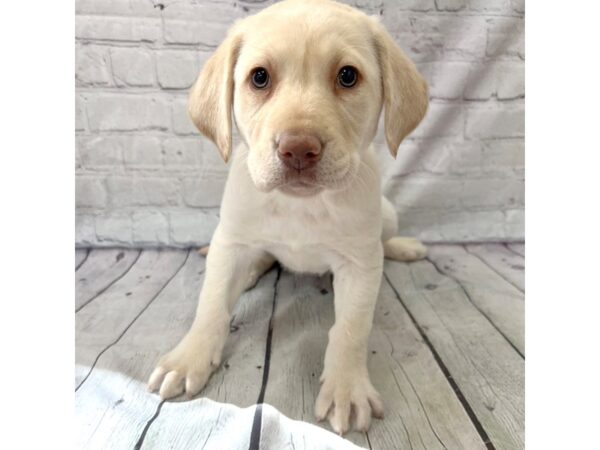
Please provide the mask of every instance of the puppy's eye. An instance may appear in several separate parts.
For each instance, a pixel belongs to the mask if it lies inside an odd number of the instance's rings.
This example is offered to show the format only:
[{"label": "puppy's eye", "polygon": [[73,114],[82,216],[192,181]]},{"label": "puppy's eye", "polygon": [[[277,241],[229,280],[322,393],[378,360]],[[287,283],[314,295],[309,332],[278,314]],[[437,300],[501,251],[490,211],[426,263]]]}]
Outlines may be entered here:
[{"label": "puppy's eye", "polygon": [[258,89],[262,89],[266,88],[269,83],[270,78],[268,73],[266,69],[260,67],[253,70],[251,76],[251,80],[254,87]]},{"label": "puppy's eye", "polygon": [[343,66],[338,73],[337,78],[339,85],[345,88],[349,88],[353,87],[356,83],[358,79],[358,75],[357,71],[354,67],[350,66]]}]

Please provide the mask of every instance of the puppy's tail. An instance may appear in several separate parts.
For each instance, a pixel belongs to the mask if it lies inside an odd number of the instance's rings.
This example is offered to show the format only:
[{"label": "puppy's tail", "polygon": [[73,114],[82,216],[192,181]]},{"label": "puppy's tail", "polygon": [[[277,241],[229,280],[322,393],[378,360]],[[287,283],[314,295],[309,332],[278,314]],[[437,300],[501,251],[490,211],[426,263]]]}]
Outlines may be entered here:
[{"label": "puppy's tail", "polygon": [[389,259],[407,262],[419,260],[425,258],[427,255],[427,249],[418,239],[407,237],[393,237],[383,243],[384,252],[384,256]]}]

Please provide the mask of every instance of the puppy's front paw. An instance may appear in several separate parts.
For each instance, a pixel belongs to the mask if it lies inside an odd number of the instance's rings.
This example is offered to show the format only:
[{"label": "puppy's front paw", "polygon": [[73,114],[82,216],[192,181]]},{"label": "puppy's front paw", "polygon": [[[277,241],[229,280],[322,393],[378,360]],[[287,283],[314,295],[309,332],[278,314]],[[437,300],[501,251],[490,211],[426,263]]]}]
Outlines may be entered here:
[{"label": "puppy's front paw", "polygon": [[148,391],[153,392],[159,391],[161,399],[167,399],[175,397],[185,392],[187,397],[191,398],[203,389],[212,372],[220,365],[220,350],[215,351],[215,346],[196,338],[190,338],[186,336],[175,348],[160,359],[148,382]]},{"label": "puppy's front paw", "polygon": [[351,428],[360,431],[368,431],[371,421],[371,417],[383,418],[383,406],[379,394],[372,385],[367,375],[347,373],[334,376],[325,376],[321,378],[323,382],[315,406],[315,414],[318,422],[327,418],[333,430],[341,435]]}]

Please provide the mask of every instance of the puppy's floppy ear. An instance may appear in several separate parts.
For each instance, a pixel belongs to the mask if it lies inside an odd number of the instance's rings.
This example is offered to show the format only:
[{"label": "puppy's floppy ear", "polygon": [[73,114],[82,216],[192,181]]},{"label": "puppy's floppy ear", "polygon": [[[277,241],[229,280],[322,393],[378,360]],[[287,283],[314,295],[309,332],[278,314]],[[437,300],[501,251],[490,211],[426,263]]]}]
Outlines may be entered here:
[{"label": "puppy's floppy ear", "polygon": [[396,44],[381,24],[373,19],[375,43],[381,70],[383,94],[383,100],[385,111],[385,135],[390,152],[395,158],[399,147],[403,139],[416,128],[426,114],[428,103],[428,91],[427,84],[414,65]]},{"label": "puppy's floppy ear", "polygon": [[240,48],[241,38],[239,34],[230,34],[205,64],[199,76],[191,90],[188,101],[188,113],[193,122],[200,132],[213,141],[217,147],[223,159],[226,163],[231,155],[232,143],[232,109],[234,82],[233,78],[234,68]]}]

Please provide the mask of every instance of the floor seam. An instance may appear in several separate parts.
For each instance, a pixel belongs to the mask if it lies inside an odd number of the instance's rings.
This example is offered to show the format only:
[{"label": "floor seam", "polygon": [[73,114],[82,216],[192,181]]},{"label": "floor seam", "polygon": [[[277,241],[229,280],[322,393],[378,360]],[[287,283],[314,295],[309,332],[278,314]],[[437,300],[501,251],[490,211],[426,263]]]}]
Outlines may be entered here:
[{"label": "floor seam", "polygon": [[96,299],[125,276],[133,267],[139,259],[143,251],[139,250],[136,257],[123,273],[122,273],[112,281],[105,287],[99,291],[91,298],[83,304],[78,308],[76,308],[75,313],[77,313],[83,309],[86,306]]},{"label": "floor seam", "polygon": [[480,261],[487,267],[516,289],[523,294],[525,294],[525,291],[513,282],[507,278],[500,272],[483,258],[476,253],[474,253],[467,248],[464,244],[463,247],[468,254],[476,257]]},{"label": "floor seam", "polygon": [[265,352],[265,360],[263,366],[263,377],[255,411],[251,432],[249,450],[258,450],[260,447],[260,443],[262,423],[262,405],[264,401],[270,368],[270,362],[272,342],[274,317],[278,292],[278,286],[282,271],[281,266],[278,266],[277,276],[274,283],[274,289],[271,316],[269,322],[268,329]]},{"label": "floor seam", "polygon": [[91,251],[91,250],[89,247],[87,250],[86,248],[86,253],[82,261],[76,266],[75,271],[76,272],[80,269],[87,260]]},{"label": "floor seam", "polygon": [[168,285],[182,269],[189,258],[190,251],[189,249],[183,262],[173,274],[167,280],[163,285],[149,301],[140,311],[127,326],[117,338],[116,340],[104,348],[96,357],[89,371],[79,385],[76,387],[75,391],[76,393],[79,389],[85,382],[91,374],[101,356],[109,349],[115,345],[116,345],[129,329],[139,318],[163,291]]},{"label": "floor seam", "polygon": [[[525,259],[525,255],[522,254],[516,251],[509,246],[511,244],[515,244],[513,243],[507,243],[505,242],[501,244],[508,250],[514,254],[524,259]],[[524,245],[524,241],[522,244]]]},{"label": "floor seam", "polygon": [[466,289],[460,281],[455,277],[451,275],[445,273],[441,271],[436,263],[427,256],[426,260],[431,263],[439,274],[454,281],[458,285],[469,301],[477,310],[507,342],[520,356],[523,360],[526,357],[506,335],[490,318],[474,301]]},{"label": "floor seam", "polygon": [[391,282],[385,270],[384,269],[383,275],[386,281],[394,293],[396,297],[406,312],[411,321],[419,333],[425,344],[429,349],[443,374],[472,423],[483,442],[489,450],[495,450],[494,446],[482,425],[457,384],[452,377],[450,372],[428,337],[402,299],[399,293]]}]

